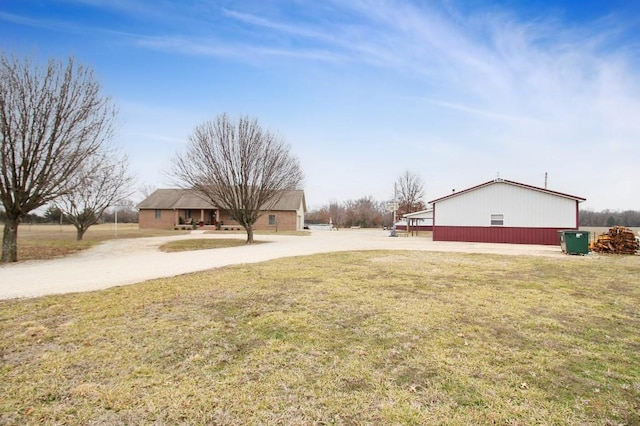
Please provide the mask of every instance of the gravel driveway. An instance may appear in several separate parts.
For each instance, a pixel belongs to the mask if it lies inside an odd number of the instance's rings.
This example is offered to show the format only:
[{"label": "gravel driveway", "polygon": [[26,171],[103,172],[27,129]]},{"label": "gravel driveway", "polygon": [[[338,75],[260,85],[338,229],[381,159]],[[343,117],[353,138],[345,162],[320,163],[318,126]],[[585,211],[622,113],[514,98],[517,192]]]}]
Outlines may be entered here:
[{"label": "gravel driveway", "polygon": [[245,238],[241,235],[219,234],[205,234],[195,231],[189,235],[162,237],[111,240],[83,252],[65,258],[43,261],[31,261],[0,266],[0,299],[5,299],[97,290],[115,286],[132,284],[155,278],[167,277],[229,265],[260,262],[283,257],[300,256],[326,252],[364,250],[410,250],[500,254],[513,255],[563,256],[558,246],[547,246],[477,243],[435,242],[428,238],[389,237],[389,231],[363,230],[315,231],[309,236],[257,235],[256,240],[269,242],[265,244],[187,252],[165,253],[157,248],[167,241],[189,238]]}]

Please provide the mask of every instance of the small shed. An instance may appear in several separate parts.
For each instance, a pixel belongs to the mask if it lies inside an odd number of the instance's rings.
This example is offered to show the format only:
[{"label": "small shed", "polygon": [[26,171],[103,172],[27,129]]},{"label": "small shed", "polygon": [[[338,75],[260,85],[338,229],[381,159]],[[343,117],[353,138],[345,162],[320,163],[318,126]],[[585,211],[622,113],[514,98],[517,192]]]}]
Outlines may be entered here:
[{"label": "small shed", "polygon": [[457,241],[526,244],[560,245],[558,230],[577,230],[579,225],[579,203],[585,201],[584,198],[499,178],[431,201],[433,208],[433,241]]}]

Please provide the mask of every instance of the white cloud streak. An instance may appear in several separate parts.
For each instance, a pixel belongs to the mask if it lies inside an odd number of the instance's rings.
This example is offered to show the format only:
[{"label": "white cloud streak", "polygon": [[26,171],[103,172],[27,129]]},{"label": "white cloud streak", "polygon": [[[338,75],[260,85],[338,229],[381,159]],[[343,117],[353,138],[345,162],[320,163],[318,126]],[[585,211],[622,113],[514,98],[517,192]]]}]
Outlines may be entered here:
[{"label": "white cloud streak", "polygon": [[[415,129],[405,129],[397,137],[433,156],[446,187],[453,185],[459,171],[447,171],[442,164],[456,164],[477,176],[470,182],[486,179],[486,169],[493,175],[498,167],[525,176],[537,176],[543,170],[554,169],[566,186],[557,189],[597,198],[596,207],[614,205],[620,194],[608,196],[608,191],[622,180],[620,187],[640,186],[636,163],[639,159],[640,121],[640,54],[637,22],[610,14],[592,22],[574,23],[551,14],[534,19],[521,17],[516,12],[497,8],[469,11],[463,1],[331,0],[320,2],[232,2],[202,1],[182,6],[178,19],[190,25],[175,25],[177,7],[163,2],[153,6],[153,21],[163,23],[147,34],[23,17],[0,12],[0,20],[59,31],[111,34],[138,48],[179,54],[227,59],[256,66],[264,63],[274,68],[285,63],[301,75],[305,69],[321,69],[336,80],[325,86],[358,86],[369,104],[382,100],[399,111],[389,122],[408,113],[402,109],[407,102],[429,110]],[[618,167],[611,182],[588,173],[565,172],[562,159],[585,152],[597,160],[615,153]],[[119,2],[115,6],[93,0],[86,0],[94,7],[103,7],[140,17],[149,6],[143,2]],[[370,105],[354,103],[354,110],[366,110]],[[399,134],[388,124],[387,134]],[[573,187],[590,189],[582,194]],[[336,134],[328,133],[323,137],[330,140]],[[357,123],[364,128],[372,123]]]}]

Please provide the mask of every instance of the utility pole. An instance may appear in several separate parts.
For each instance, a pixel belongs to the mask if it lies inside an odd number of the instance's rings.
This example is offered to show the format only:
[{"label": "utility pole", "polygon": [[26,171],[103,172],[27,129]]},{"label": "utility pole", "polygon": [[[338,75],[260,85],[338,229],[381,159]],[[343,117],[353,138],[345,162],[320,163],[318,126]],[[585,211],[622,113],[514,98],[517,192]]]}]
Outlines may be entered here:
[{"label": "utility pole", "polygon": [[114,236],[117,237],[117,233],[118,217],[117,219],[118,211],[118,207],[116,204],[115,208],[114,221]]},{"label": "utility pole", "polygon": [[393,212],[392,226],[392,230],[390,236],[393,237],[397,237],[396,226],[396,212],[398,207],[397,198],[397,185],[398,184],[394,183],[394,194],[392,206]]}]

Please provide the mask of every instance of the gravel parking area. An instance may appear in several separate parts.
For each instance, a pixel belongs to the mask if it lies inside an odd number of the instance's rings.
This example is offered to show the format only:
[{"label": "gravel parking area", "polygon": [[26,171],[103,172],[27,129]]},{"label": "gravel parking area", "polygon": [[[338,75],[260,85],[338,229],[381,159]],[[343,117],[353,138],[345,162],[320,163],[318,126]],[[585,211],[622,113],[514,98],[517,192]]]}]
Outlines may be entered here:
[{"label": "gravel parking area", "polygon": [[244,238],[244,235],[222,234],[205,234],[195,231],[190,235],[147,238],[110,240],[84,252],[64,258],[44,261],[33,261],[0,266],[0,299],[6,299],[98,290],[110,287],[138,283],[146,280],[177,275],[230,265],[260,262],[283,257],[300,256],[326,252],[364,250],[409,250],[499,254],[508,255],[563,256],[558,246],[546,246],[476,243],[436,242],[424,237],[389,237],[389,231],[360,229],[361,230],[315,231],[309,236],[257,235],[255,239],[269,243],[246,246],[189,252],[166,253],[159,250],[159,246],[168,241],[189,238]]}]

